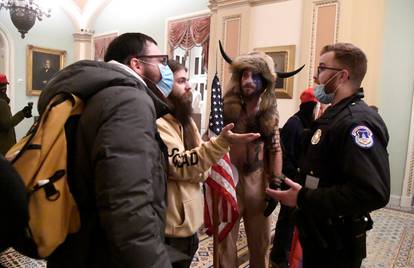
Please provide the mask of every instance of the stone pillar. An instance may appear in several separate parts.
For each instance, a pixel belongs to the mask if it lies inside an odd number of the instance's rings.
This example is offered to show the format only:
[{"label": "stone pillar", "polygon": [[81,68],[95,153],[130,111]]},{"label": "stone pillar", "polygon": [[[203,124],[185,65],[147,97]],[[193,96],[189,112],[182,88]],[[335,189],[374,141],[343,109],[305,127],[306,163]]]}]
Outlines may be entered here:
[{"label": "stone pillar", "polygon": [[82,29],[81,28],[81,32],[75,33],[73,34],[74,40],[74,52],[73,57],[74,61],[76,61],[86,59],[92,60],[94,58],[92,46],[92,40],[93,34],[90,32],[86,32]]}]

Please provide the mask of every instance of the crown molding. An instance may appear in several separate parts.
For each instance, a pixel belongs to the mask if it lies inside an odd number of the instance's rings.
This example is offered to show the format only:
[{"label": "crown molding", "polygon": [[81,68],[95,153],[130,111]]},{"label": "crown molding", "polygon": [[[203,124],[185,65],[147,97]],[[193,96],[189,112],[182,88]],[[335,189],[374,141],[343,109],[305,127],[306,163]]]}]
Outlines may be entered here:
[{"label": "crown molding", "polygon": [[210,10],[215,11],[222,8],[226,8],[238,6],[246,6],[244,5],[252,6],[256,6],[271,3],[284,2],[290,0],[209,0],[209,6]]}]

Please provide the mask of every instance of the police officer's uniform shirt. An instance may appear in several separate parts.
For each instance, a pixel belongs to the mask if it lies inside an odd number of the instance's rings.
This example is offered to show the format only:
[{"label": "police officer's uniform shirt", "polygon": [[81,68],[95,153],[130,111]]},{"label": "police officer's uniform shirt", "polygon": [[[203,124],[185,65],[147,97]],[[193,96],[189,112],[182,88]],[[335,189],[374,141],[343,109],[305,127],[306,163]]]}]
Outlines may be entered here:
[{"label": "police officer's uniform shirt", "polygon": [[364,95],[361,88],[357,93],[328,108],[322,116],[314,123],[309,135],[305,140],[304,156],[300,163],[300,173],[305,183],[298,196],[298,206],[317,219],[324,219],[336,217],[361,215],[386,205],[389,199],[390,191],[390,176],[387,146],[389,138],[387,129],[382,119],[376,111],[371,108],[361,99]]}]

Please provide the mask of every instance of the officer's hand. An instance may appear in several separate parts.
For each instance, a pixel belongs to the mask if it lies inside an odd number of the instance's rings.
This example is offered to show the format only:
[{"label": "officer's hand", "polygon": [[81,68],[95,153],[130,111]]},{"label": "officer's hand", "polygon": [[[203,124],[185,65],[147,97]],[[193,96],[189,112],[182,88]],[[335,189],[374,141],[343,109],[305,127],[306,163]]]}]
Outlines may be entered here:
[{"label": "officer's hand", "polygon": [[285,178],[284,181],[285,184],[290,187],[288,190],[283,190],[285,191],[279,190],[273,190],[269,188],[266,189],[266,194],[274,199],[278,200],[279,201],[284,205],[291,207],[296,207],[297,205],[297,198],[299,190],[303,187],[299,184],[294,182],[288,178]]},{"label": "officer's hand", "polygon": [[260,137],[260,133],[246,133],[242,134],[234,133],[230,130],[234,128],[234,124],[230,123],[223,127],[222,132],[219,134],[221,135],[231,144],[241,144],[250,142]]},{"label": "officer's hand", "polygon": [[29,118],[32,117],[32,105],[29,105],[25,106],[22,110],[23,113],[25,118]]}]

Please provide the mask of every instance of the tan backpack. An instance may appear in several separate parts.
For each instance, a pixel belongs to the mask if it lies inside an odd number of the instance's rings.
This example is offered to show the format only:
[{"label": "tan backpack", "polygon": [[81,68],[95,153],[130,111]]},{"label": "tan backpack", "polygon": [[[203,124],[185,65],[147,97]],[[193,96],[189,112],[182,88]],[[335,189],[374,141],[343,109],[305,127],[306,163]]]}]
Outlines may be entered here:
[{"label": "tan backpack", "polygon": [[65,130],[66,121],[72,116],[80,115],[83,111],[84,106],[82,100],[71,94],[61,94],[54,97],[49,103],[45,111],[41,116],[40,120],[34,124],[28,134],[8,151],[6,157],[21,176],[29,194],[29,228],[28,232],[29,240],[33,240],[37,253],[37,257],[44,258],[50,255],[60,244],[64,242],[68,234],[77,232],[80,227],[80,220],[78,208],[70,191],[67,179],[67,140]]}]

